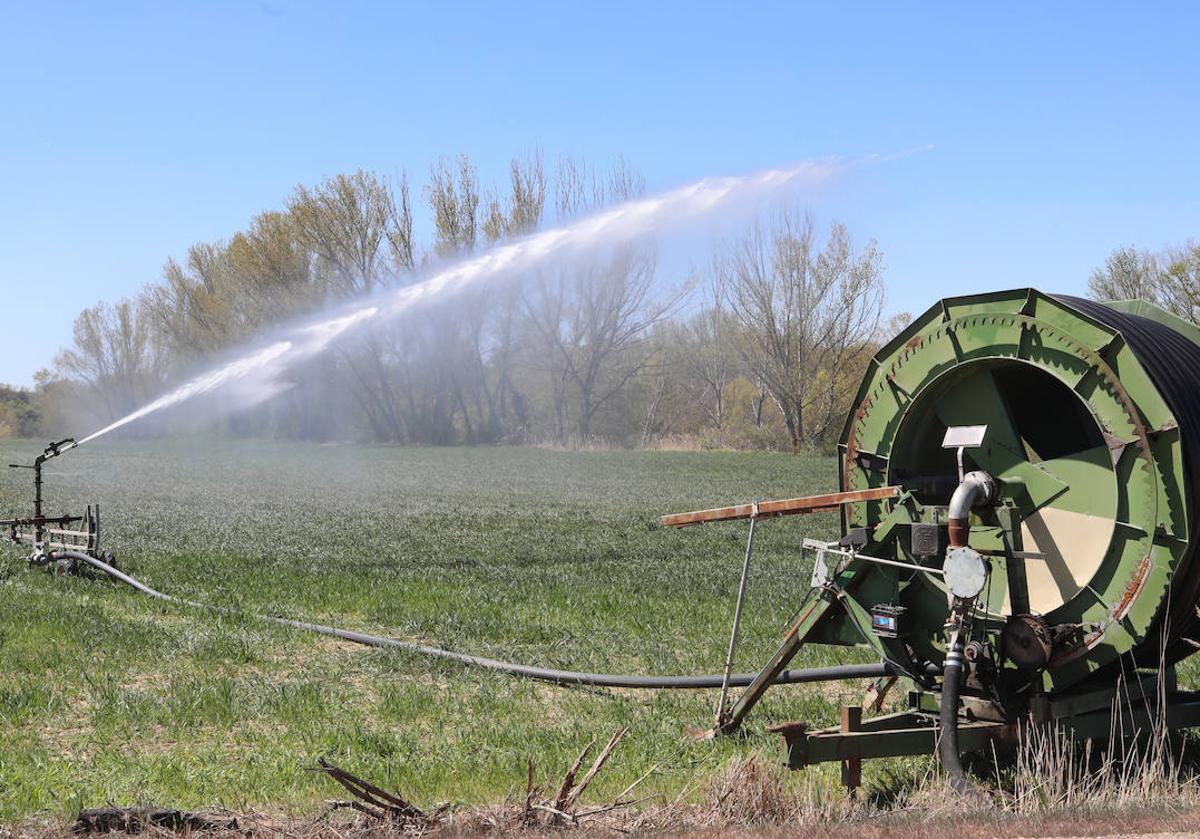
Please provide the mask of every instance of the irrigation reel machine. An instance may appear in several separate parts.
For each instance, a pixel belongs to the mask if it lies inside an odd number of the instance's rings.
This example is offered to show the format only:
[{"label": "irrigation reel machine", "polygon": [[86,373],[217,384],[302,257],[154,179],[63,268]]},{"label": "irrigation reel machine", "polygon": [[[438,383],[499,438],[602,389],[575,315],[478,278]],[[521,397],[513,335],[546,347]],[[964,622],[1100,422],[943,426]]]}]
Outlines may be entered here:
[{"label": "irrigation reel machine", "polygon": [[[1015,740],[1024,724],[1056,723],[1081,740],[1144,730],[1160,723],[1173,730],[1200,724],[1200,695],[1176,690],[1174,664],[1198,648],[1200,574],[1200,329],[1144,302],[1100,303],[1023,289],[942,300],[874,355],[847,420],[839,449],[840,489],[837,493],[664,516],[664,527],[742,519],[750,524],[725,672],[716,676],[642,677],[546,670],[279,618],[264,619],[361,643],[404,649],[562,684],[721,689],[714,736],[735,731],[767,689],[778,683],[869,676],[881,677],[872,716],[863,718],[861,706],[843,708],[840,726],[815,731],[800,723],[779,724],[791,767],[840,760],[846,785],[858,786],[862,759],[937,752],[957,788],[967,789],[959,754]],[[805,541],[813,569],[810,585],[779,648],[757,673],[731,673],[757,523],[783,515],[840,510],[842,538],[832,543]],[[2,523],[13,540],[33,545],[32,560],[70,570],[83,563],[149,594],[173,601],[118,570],[99,548],[98,510],[81,517],[45,517],[41,507],[41,464],[75,444],[53,444],[35,462],[35,516]],[[788,671],[791,659],[807,643],[868,647],[881,663]],[[906,711],[882,714],[883,693],[900,678],[909,688]]]},{"label": "irrigation reel machine", "polygon": [[[811,587],[778,650],[731,706],[720,705],[715,733],[733,731],[804,643],[867,646],[912,684],[907,711],[862,719],[860,707],[844,708],[839,727],[812,731],[799,722],[779,725],[792,767],[840,759],[845,782],[856,786],[861,759],[937,751],[956,785],[965,785],[959,754],[1016,738],[1021,724],[1057,722],[1079,739],[1105,739],[1114,731],[1136,732],[1161,721],[1172,730],[1200,724],[1200,695],[1176,690],[1174,664],[1197,649],[1200,561],[1196,549],[1200,493],[1200,329],[1144,301],[1106,304],[1019,290],[942,300],[874,355],[845,425],[839,449],[840,492],[826,497],[749,505],[664,517],[665,526],[741,518],[750,520],[794,512],[840,508],[843,538],[832,544],[805,542],[814,559]],[[743,589],[753,541],[751,529],[743,572]]]}]

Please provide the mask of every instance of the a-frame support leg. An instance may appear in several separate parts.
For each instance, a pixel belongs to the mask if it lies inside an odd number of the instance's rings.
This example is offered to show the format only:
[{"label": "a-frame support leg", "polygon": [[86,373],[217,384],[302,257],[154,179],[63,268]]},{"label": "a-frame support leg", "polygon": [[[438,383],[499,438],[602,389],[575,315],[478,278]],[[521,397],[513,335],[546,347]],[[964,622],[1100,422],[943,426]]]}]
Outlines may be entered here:
[{"label": "a-frame support leg", "polygon": [[799,618],[785,637],[780,646],[754,680],[739,696],[710,735],[730,733],[738,729],[746,716],[799,650],[813,627],[827,611],[834,599],[827,589],[812,590]]}]

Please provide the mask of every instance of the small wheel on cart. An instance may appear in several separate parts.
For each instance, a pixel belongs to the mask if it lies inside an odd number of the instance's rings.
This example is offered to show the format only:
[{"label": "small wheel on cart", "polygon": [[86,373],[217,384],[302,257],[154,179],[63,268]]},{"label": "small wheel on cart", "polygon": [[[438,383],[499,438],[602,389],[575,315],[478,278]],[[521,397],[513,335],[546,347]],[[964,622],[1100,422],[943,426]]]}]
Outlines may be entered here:
[{"label": "small wheel on cart", "polygon": [[101,559],[108,565],[114,569],[119,569],[116,554],[110,551],[102,554]]}]

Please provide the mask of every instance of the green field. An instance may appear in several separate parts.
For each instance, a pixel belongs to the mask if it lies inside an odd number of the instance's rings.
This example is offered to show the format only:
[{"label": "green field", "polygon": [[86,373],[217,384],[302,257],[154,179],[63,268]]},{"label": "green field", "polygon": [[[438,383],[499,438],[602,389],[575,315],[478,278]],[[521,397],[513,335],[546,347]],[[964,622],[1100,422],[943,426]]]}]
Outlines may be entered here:
[{"label": "green field", "polygon": [[[479,654],[566,669],[655,674],[718,672],[723,659],[746,529],[742,523],[666,532],[656,524],[659,514],[725,503],[832,490],[837,470],[832,457],[722,453],[571,452],[502,448],[424,449],[203,441],[97,442],[50,463],[47,480],[52,512],[100,503],[106,542],[125,569],[162,591],[209,603],[328,623]],[[291,815],[316,812],[334,792],[328,779],[307,771],[321,755],[422,803],[491,803],[524,794],[526,761],[533,758],[539,780],[558,779],[585,743],[631,727],[593,794],[600,800],[657,766],[644,788],[672,795],[701,785],[735,756],[779,747],[763,725],[786,719],[833,722],[837,700],[861,698],[862,684],[778,688],[753,714],[745,737],[695,743],[688,732],[709,726],[716,692],[661,693],[558,688],[156,602],[108,581],[58,577],[26,567],[19,547],[0,548],[0,819],[61,815],[103,803],[250,808]],[[798,551],[804,536],[834,537],[833,514],[768,522],[759,531],[738,669],[751,670],[772,651],[808,584]],[[3,474],[0,515],[27,510],[29,472]],[[870,660],[861,651],[810,648],[796,666]],[[4,441],[0,461],[28,461],[41,447],[34,442]],[[894,767],[867,765],[867,783],[882,782]]]}]

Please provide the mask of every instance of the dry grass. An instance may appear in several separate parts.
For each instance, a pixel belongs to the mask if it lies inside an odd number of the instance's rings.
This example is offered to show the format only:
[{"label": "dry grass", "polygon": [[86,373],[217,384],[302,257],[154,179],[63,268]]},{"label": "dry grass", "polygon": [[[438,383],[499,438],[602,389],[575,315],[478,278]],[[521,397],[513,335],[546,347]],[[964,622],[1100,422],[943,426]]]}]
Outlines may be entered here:
[{"label": "dry grass", "polygon": [[1000,795],[1002,808],[1013,813],[1066,812],[1134,807],[1160,807],[1185,808],[1200,807],[1200,779],[1183,759],[1181,741],[1160,731],[1151,731],[1131,741],[1119,741],[1111,749],[1089,742],[1083,746],[1072,743],[1058,730],[1031,730],[1019,752],[1017,765],[1010,784]]},{"label": "dry grass", "polygon": [[[953,815],[923,816],[910,814],[851,820],[834,824],[796,820],[782,824],[712,825],[695,807],[684,806],[635,817],[590,822],[573,828],[524,826],[512,819],[513,808],[500,807],[482,808],[456,814],[451,821],[423,835],[433,839],[454,836],[517,836],[521,837],[617,835],[696,836],[818,836],[831,838],[876,839],[901,836],[922,839],[983,839],[993,837],[1169,837],[1200,836],[1200,809],[1132,809],[1072,815],[1067,814],[1016,817],[1011,815],[970,813]],[[321,816],[306,820],[282,820],[253,814],[239,816],[239,831],[174,833],[154,828],[139,835],[150,837],[184,836],[201,839],[288,837],[292,839],[391,839],[415,835],[407,829],[352,816]],[[68,824],[23,823],[0,828],[0,839],[56,839],[74,836]]]},{"label": "dry grass", "polygon": [[[789,772],[775,756],[757,752],[733,758],[718,771],[695,781],[671,800],[658,796],[638,801],[628,789],[608,806],[603,800],[580,807],[577,796],[564,805],[562,796],[546,798],[553,790],[534,787],[530,770],[528,795],[487,806],[444,807],[428,820],[393,820],[330,808],[303,820],[246,813],[237,815],[241,837],[289,836],[298,839],[368,839],[417,835],[433,837],[498,835],[547,836],[568,831],[575,834],[710,835],[805,835],[870,837],[895,835],[964,839],[987,836],[1200,836],[1200,779],[1185,756],[1184,742],[1161,726],[1124,738],[1118,721],[1109,744],[1072,742],[1062,729],[1030,727],[1013,755],[1003,760],[995,756],[978,781],[982,795],[968,801],[951,792],[931,760],[927,772],[899,789],[870,791],[856,799],[848,798],[839,787],[810,775]],[[69,824],[27,822],[0,828],[0,838],[71,836]],[[543,814],[529,802],[543,800],[582,816],[564,818]],[[572,786],[588,754],[584,752],[565,776],[564,787]],[[188,836],[231,836],[229,832],[192,832]],[[179,835],[151,828],[144,836]]]}]

